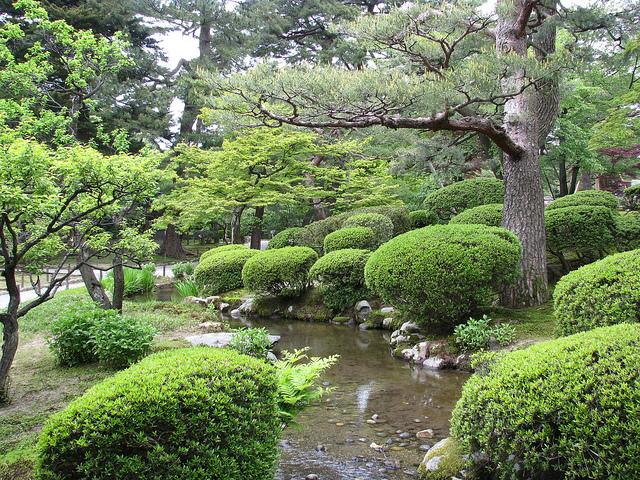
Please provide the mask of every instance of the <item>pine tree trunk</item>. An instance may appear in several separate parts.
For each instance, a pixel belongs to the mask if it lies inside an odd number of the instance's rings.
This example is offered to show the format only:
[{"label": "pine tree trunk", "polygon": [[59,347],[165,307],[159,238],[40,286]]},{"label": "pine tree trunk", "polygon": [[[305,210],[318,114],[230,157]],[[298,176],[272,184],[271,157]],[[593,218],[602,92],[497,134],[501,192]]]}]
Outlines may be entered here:
[{"label": "pine tree trunk", "polygon": [[9,303],[5,313],[0,314],[0,321],[3,327],[3,331],[2,354],[0,358],[0,405],[5,404],[9,402],[9,390],[10,370],[17,351],[19,340],[18,321],[17,314],[20,303],[20,291],[15,276],[15,267],[6,266],[3,273],[9,296]]},{"label": "pine tree trunk", "polygon": [[[315,221],[322,220],[326,219],[328,215],[326,209],[322,203],[322,200],[319,198],[312,198],[311,201],[313,209]],[[313,187],[315,184],[315,179],[313,175],[309,172],[305,172],[304,176],[305,178],[305,184],[310,187]],[[311,164],[313,167],[317,167],[321,164],[323,160],[322,156],[317,155],[312,157]]]},{"label": "pine tree trunk", "polygon": [[113,280],[114,282],[112,300],[113,309],[117,310],[118,312],[122,313],[125,287],[124,270],[121,255],[115,255],[113,262]]},{"label": "pine tree trunk", "polygon": [[[544,222],[544,196],[541,170],[539,160],[539,142],[540,132],[537,120],[538,102],[533,88],[528,88],[522,93],[507,101],[504,107],[504,126],[506,133],[521,147],[523,154],[516,156],[505,154],[504,161],[505,198],[503,223],[504,227],[515,233],[522,245],[521,274],[515,285],[504,288],[502,300],[507,306],[520,307],[539,305],[547,300],[546,244]],[[514,54],[527,56],[528,45],[526,32],[519,22],[522,13],[525,9],[525,0],[503,0],[498,6],[501,12],[496,31],[496,46],[500,54]],[[524,70],[517,70],[503,82],[504,92],[512,92],[520,90],[527,80]]]},{"label": "pine tree trunk", "polygon": [[169,224],[165,230],[165,232],[162,244],[159,250],[159,254],[170,258],[181,259],[186,257],[187,253],[182,246],[182,242],[177,232],[175,225]]},{"label": "pine tree trunk", "polygon": [[241,217],[245,207],[237,207],[232,210],[231,225],[231,244],[243,244],[243,239],[241,235]]},{"label": "pine tree trunk", "polygon": [[265,207],[255,207],[255,223],[251,233],[250,248],[259,250],[261,249],[262,231],[262,222],[264,215]]}]

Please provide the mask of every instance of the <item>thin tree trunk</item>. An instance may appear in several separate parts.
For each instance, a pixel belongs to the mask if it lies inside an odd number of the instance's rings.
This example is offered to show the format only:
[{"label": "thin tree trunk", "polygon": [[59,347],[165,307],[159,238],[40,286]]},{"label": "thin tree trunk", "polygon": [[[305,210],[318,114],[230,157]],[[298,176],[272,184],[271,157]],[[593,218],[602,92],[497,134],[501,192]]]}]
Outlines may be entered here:
[{"label": "thin tree trunk", "polygon": [[[315,221],[327,219],[327,212],[320,198],[312,198],[311,201],[314,213],[314,219]],[[313,187],[315,184],[315,179],[313,175],[309,172],[305,172],[304,176],[305,178],[305,184],[310,187]],[[317,167],[321,164],[323,160],[322,156],[317,155],[312,158],[311,163],[312,167]]]},{"label": "thin tree trunk", "polygon": [[559,197],[567,196],[568,192],[569,188],[567,180],[566,161],[562,158],[559,163],[559,170],[558,174],[559,186]]},{"label": "thin tree trunk", "polygon": [[575,165],[577,166],[572,167],[571,174],[571,182],[569,188],[569,194],[572,194],[576,192],[579,170],[580,172],[579,166]]},{"label": "thin tree trunk", "polygon": [[241,217],[245,207],[235,207],[232,212],[231,223],[231,244],[240,244],[244,243],[241,234]]},{"label": "thin tree trunk", "polygon": [[5,281],[9,296],[9,303],[7,307],[6,313],[0,314],[0,321],[3,327],[3,333],[2,354],[0,358],[0,404],[4,404],[9,402],[10,370],[17,351],[19,341],[19,337],[17,313],[20,303],[20,290],[17,284],[15,274],[15,267],[9,266],[5,266],[4,275]]},{"label": "thin tree trunk", "polygon": [[265,206],[255,207],[255,223],[252,230],[250,244],[250,248],[259,250],[261,249],[262,231],[262,221],[264,216]]},{"label": "thin tree trunk", "polygon": [[[508,306],[521,307],[538,305],[547,300],[546,244],[544,222],[544,197],[541,170],[539,160],[539,130],[536,118],[538,103],[533,89],[529,88],[505,103],[504,109],[505,113],[504,126],[506,133],[524,150],[520,156],[505,154],[504,163],[505,197],[503,223],[504,227],[515,233],[522,245],[522,252],[520,265],[521,273],[520,277],[513,286],[505,287],[501,300]],[[514,54],[527,56],[528,45],[526,32],[519,21],[521,14],[525,9],[525,0],[505,0],[498,7],[505,10],[500,16],[496,31],[496,44],[499,54]],[[506,92],[512,92],[522,88],[527,80],[524,70],[518,70],[504,81],[503,87]]]},{"label": "thin tree trunk", "polygon": [[186,257],[187,253],[183,247],[182,242],[174,224],[169,224],[165,230],[165,232],[162,244],[159,250],[159,254],[170,258],[181,259]]},{"label": "thin tree trunk", "polygon": [[79,268],[83,281],[92,300],[100,305],[104,309],[113,309],[112,304],[103,286],[96,276],[91,266],[87,262],[90,256],[85,246],[79,248],[78,254],[80,262],[80,266]]},{"label": "thin tree trunk", "polygon": [[112,300],[112,305],[114,309],[122,313],[125,287],[124,270],[122,259],[120,255],[116,254],[113,261],[113,280],[114,282]]}]

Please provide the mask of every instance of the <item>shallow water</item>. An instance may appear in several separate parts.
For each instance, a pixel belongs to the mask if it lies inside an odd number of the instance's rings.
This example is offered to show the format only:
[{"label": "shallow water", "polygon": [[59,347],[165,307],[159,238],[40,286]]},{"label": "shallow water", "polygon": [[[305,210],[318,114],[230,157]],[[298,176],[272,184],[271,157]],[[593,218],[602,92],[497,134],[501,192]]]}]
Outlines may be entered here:
[{"label": "shallow water", "polygon": [[[273,334],[282,336],[277,348],[290,350],[307,346],[311,347],[310,354],[317,356],[340,355],[340,360],[324,377],[333,389],[320,404],[309,408],[297,418],[299,428],[289,428],[284,432],[278,480],[300,480],[311,474],[317,474],[320,480],[372,480],[414,478],[416,469],[424,454],[423,448],[447,436],[451,411],[460,393],[461,386],[468,377],[465,373],[453,371],[432,371],[412,368],[390,356],[388,342],[381,331],[363,331],[350,327],[285,320],[243,320],[232,320],[232,327],[238,325],[265,327]],[[433,429],[435,438],[420,440],[414,434],[425,429]],[[385,446],[386,452],[377,452],[369,446],[372,442]],[[375,424],[366,422],[375,414],[380,416]]]}]

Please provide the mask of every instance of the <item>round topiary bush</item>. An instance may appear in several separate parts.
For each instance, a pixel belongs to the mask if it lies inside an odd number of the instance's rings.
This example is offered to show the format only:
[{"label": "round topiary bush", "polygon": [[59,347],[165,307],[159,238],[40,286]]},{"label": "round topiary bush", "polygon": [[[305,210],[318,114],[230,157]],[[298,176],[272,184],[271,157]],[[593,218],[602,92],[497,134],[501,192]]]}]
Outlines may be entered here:
[{"label": "round topiary bush", "polygon": [[317,253],[321,254],[323,251],[324,240],[327,235],[341,228],[343,222],[346,217],[344,216],[333,216],[326,219],[311,223],[302,228],[303,229],[296,234],[296,242],[297,246],[304,246],[314,249]]},{"label": "round topiary bush", "polygon": [[268,244],[267,249],[272,249],[283,248],[289,246],[296,246],[296,235],[304,229],[301,227],[292,227],[281,231],[272,237]]},{"label": "round topiary bush", "polygon": [[229,251],[240,250],[246,250],[249,248],[244,245],[240,244],[229,244],[227,245],[223,245],[209,250],[201,254],[199,261],[201,262],[210,256],[223,252]]},{"label": "round topiary bush", "polygon": [[242,278],[245,288],[257,293],[278,296],[293,296],[301,294],[309,285],[309,270],[318,258],[317,252],[308,247],[286,247],[284,248],[264,251],[248,260],[242,271]]},{"label": "round topiary bush", "polygon": [[262,480],[273,476],[278,454],[277,444],[281,431],[276,380],[273,368],[263,361],[227,350],[204,347],[173,350],[152,355],[130,368],[96,385],[47,422],[41,433],[38,448],[37,478],[44,480],[58,480],[75,478],[108,479],[174,479],[199,480],[204,478],[234,480]]},{"label": "round topiary bush", "polygon": [[441,222],[447,222],[454,216],[465,210],[481,205],[499,203],[503,203],[505,190],[503,181],[492,178],[477,178],[460,181],[442,188],[428,195],[425,199],[423,205],[425,209],[430,209],[437,215]]},{"label": "round topiary bush", "polygon": [[458,214],[451,219],[450,224],[479,224],[498,227],[502,225],[503,213],[503,204],[487,204],[468,209]]},{"label": "round topiary bush", "polygon": [[515,479],[608,479],[625,480],[640,477],[640,425],[637,421],[640,409],[640,326],[627,324],[602,328],[542,343],[501,356],[488,367],[488,372],[476,373],[464,385],[462,395],[453,412],[452,433],[459,441],[464,451],[482,463],[478,478]]},{"label": "round topiary bush", "polygon": [[362,227],[367,227],[374,231],[374,235],[375,245],[376,247],[388,241],[393,236],[393,224],[389,218],[384,215],[376,213],[364,213],[354,215],[345,220],[343,224],[343,228]]},{"label": "round topiary bush", "polygon": [[366,227],[352,227],[338,230],[326,236],[324,242],[324,252],[327,253],[337,250],[350,249],[360,249],[371,250],[375,248],[377,243],[374,231],[370,228]]},{"label": "round topiary bush", "polygon": [[480,306],[490,303],[497,289],[517,278],[519,267],[520,245],[515,235],[502,228],[477,225],[438,225],[415,230],[396,237],[383,245],[370,256],[365,268],[366,285],[386,302],[414,316],[421,322],[454,325],[467,318]]},{"label": "round topiary bush", "polygon": [[364,213],[375,213],[383,215],[389,218],[393,224],[393,237],[411,230],[411,220],[409,212],[404,205],[382,205],[380,206],[362,207],[340,215],[339,217],[347,218],[354,215]]},{"label": "round topiary bush", "polygon": [[640,248],[640,215],[636,212],[626,212],[628,213],[620,214],[615,216],[615,238],[616,248],[619,252],[633,250]]},{"label": "round topiary bush", "polygon": [[567,271],[566,257],[568,253],[575,253],[588,259],[596,259],[602,257],[607,250],[615,246],[614,234],[615,230],[614,212],[609,208],[601,206],[581,205],[548,210],[545,213],[545,225],[548,250],[559,259]]},{"label": "round topiary bush", "polygon": [[243,287],[242,276],[242,271],[247,260],[259,254],[258,250],[245,248],[235,249],[229,249],[209,255],[197,265],[194,271],[194,278],[196,283],[202,290],[205,294],[212,295],[237,289]]},{"label": "round topiary bush", "polygon": [[601,260],[582,267],[562,277],[554,290],[554,311],[558,324],[558,330],[563,336],[597,327],[611,325],[624,322],[640,322],[640,249],[609,256]]},{"label": "round topiary bush", "polygon": [[310,271],[310,278],[319,282],[324,304],[334,311],[340,311],[348,307],[355,305],[358,301],[368,297],[369,293],[365,285],[364,276],[364,267],[370,255],[369,250],[355,249],[344,249],[330,252],[318,260],[312,267]]},{"label": "round topiary bush", "polygon": [[432,225],[439,223],[439,220],[436,214],[430,210],[418,210],[410,212],[409,217],[410,215],[412,229],[420,228]]},{"label": "round topiary bush", "polygon": [[592,206],[602,206],[614,210],[618,208],[619,203],[615,195],[608,191],[596,190],[586,190],[582,191],[579,191],[573,194],[558,198],[550,203],[547,207],[547,210],[551,210],[568,207],[589,205]]}]

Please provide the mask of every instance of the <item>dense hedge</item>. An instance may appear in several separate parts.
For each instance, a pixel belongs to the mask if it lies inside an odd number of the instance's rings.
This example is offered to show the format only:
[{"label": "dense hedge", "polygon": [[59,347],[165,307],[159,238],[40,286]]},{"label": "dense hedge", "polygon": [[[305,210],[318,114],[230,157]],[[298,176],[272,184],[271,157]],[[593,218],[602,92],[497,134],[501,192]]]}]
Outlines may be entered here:
[{"label": "dense hedge", "polygon": [[464,180],[444,187],[428,195],[425,199],[423,204],[424,208],[432,210],[442,222],[447,222],[455,215],[465,210],[481,205],[499,203],[503,203],[504,195],[504,184],[501,180],[489,178],[476,178],[474,179]]},{"label": "dense hedge", "polygon": [[548,210],[577,206],[591,205],[592,206],[602,206],[614,210],[618,208],[619,203],[615,195],[607,191],[597,190],[585,190],[583,191],[579,191],[573,194],[558,198],[550,203],[547,207]]},{"label": "dense hedge", "polygon": [[455,324],[466,318],[479,306],[490,302],[495,290],[517,278],[520,255],[520,244],[513,234],[502,228],[476,225],[438,225],[415,230],[399,236],[383,245],[370,256],[365,268],[365,277],[367,285],[386,302],[413,315],[421,322]]},{"label": "dense hedge", "polygon": [[504,355],[485,372],[473,375],[466,383],[453,413],[452,432],[464,449],[476,459],[486,459],[485,469],[478,478],[519,479],[606,479],[625,480],[640,477],[640,422],[640,324],[626,324],[598,329],[542,343]]},{"label": "dense hedge", "polygon": [[281,248],[289,246],[294,246],[297,244],[296,237],[303,229],[302,227],[292,227],[281,231],[278,233],[269,241],[267,249],[274,249]]},{"label": "dense hedge", "polygon": [[393,224],[393,237],[411,230],[411,219],[408,209],[403,205],[384,205],[378,206],[364,207],[350,211],[341,215],[345,217],[363,213],[374,213],[383,215],[389,218]]},{"label": "dense hedge", "polygon": [[323,220],[322,220],[311,223],[302,228],[303,229],[296,234],[296,245],[308,247],[314,249],[317,253],[322,254],[324,244],[324,240],[327,235],[341,228],[344,220],[344,216],[333,216]]},{"label": "dense hedge", "polygon": [[248,249],[245,245],[239,244],[227,244],[229,245],[224,245],[217,247],[215,247],[201,254],[199,261],[201,262],[210,256],[223,252],[230,251]]},{"label": "dense hedge", "polygon": [[640,248],[640,215],[635,212],[630,212],[623,214],[615,215],[615,238],[616,248],[619,252],[633,250]]},{"label": "dense hedge", "polygon": [[276,381],[273,369],[265,362],[230,351],[203,347],[167,351],[150,356],[132,367],[96,385],[47,422],[40,436],[38,478],[42,480],[59,480],[75,478],[108,479],[173,479],[200,480],[204,478],[234,480],[262,480],[273,475],[278,455],[277,443],[281,432]]},{"label": "dense hedge", "polygon": [[344,249],[331,252],[320,258],[313,266],[310,271],[310,278],[319,282],[324,304],[335,311],[340,311],[348,307],[354,306],[358,301],[368,298],[369,294],[364,282],[364,267],[370,255],[369,250],[355,249]]},{"label": "dense hedge", "polygon": [[614,212],[607,207],[599,206],[582,205],[546,210],[545,215],[545,225],[548,249],[564,263],[568,253],[576,253],[581,256],[591,259],[598,259],[609,249],[615,245],[614,233],[615,229],[615,221]]},{"label": "dense hedge", "polygon": [[360,249],[371,250],[375,249],[378,244],[376,240],[375,232],[371,228],[365,227],[352,227],[350,228],[344,228],[331,233],[326,236],[324,242],[324,252],[327,253],[337,250],[348,249]]},{"label": "dense hedge", "polygon": [[479,224],[498,227],[502,225],[503,213],[503,204],[499,203],[500,204],[490,204],[477,206],[464,211],[454,216],[449,223],[453,224]]},{"label": "dense hedge", "polygon": [[627,209],[633,210],[640,211],[640,184],[629,187],[624,190],[624,197]]},{"label": "dense hedge", "polygon": [[210,295],[221,293],[243,287],[242,274],[242,270],[247,260],[259,254],[259,250],[244,248],[237,248],[235,249],[228,249],[212,254],[201,260],[194,270],[194,277],[196,282],[203,292]]},{"label": "dense hedge", "polygon": [[294,296],[303,292],[309,286],[309,270],[318,258],[317,252],[308,247],[286,247],[284,248],[264,251],[248,260],[242,271],[242,279],[245,287],[250,290],[259,294],[263,294],[279,296]]},{"label": "dense hedge", "polygon": [[430,210],[416,210],[409,213],[411,221],[411,228],[414,229],[420,228],[432,225],[439,223],[439,220],[436,214]]},{"label": "dense hedge", "polygon": [[388,241],[393,236],[393,224],[387,216],[376,213],[360,213],[347,218],[343,224],[343,228],[358,227],[367,227],[374,231],[374,235],[375,245],[376,247]]},{"label": "dense hedge", "polygon": [[640,322],[640,249],[628,252],[612,255],[601,260],[582,267],[564,276],[558,283],[554,292],[554,311],[558,324],[559,333],[567,335],[601,326],[605,326],[625,322]]}]

